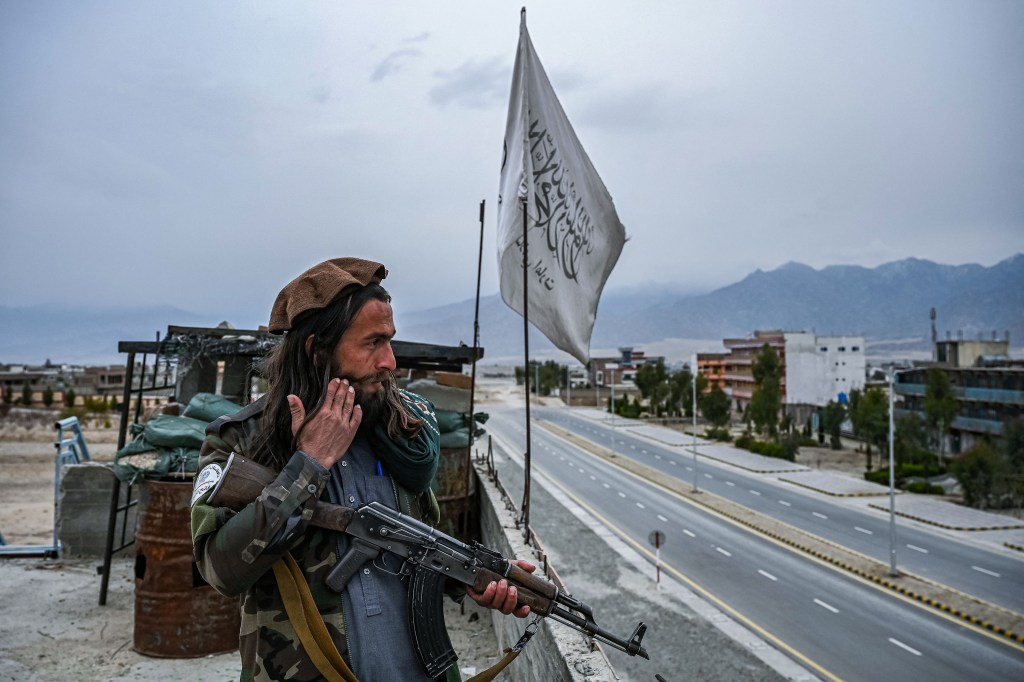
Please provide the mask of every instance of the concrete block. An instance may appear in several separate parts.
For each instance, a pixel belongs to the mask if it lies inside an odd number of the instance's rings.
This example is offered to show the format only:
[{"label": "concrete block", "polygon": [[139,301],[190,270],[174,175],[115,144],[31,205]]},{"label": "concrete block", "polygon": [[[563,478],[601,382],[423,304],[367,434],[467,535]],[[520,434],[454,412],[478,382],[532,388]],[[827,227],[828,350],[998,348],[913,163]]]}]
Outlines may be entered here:
[{"label": "concrete block", "polygon": [[[110,464],[95,462],[68,465],[63,468],[59,503],[58,532],[63,555],[70,558],[102,558],[106,544],[114,477]],[[129,510],[126,528],[126,539],[132,539],[135,531],[135,508]],[[118,523],[115,547],[120,544],[122,525]],[[121,485],[121,504],[125,499],[127,486]]]}]

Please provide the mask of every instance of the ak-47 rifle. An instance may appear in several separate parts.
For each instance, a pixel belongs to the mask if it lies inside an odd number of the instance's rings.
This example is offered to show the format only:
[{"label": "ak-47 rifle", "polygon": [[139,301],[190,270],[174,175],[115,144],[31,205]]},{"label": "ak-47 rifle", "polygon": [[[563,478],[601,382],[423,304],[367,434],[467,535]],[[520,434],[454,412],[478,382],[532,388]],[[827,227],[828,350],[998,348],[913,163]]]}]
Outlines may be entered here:
[{"label": "ak-47 rifle", "polygon": [[[482,592],[490,582],[504,579],[517,588],[517,606],[527,604],[535,615],[552,618],[632,656],[650,657],[641,643],[647,627],[641,622],[626,641],[596,625],[591,607],[541,577],[532,575],[498,553],[477,543],[469,545],[419,521],[376,502],[354,508],[319,501],[314,509],[310,524],[350,534],[350,548],[327,576],[327,585],[339,592],[366,561],[375,559],[384,550],[403,559],[401,574],[410,576],[409,593],[414,641],[428,675],[437,675],[456,661],[457,657],[451,645],[443,619],[443,589],[445,580],[450,578]],[[275,477],[274,471],[232,453],[207,504],[239,510],[251,503]]]}]

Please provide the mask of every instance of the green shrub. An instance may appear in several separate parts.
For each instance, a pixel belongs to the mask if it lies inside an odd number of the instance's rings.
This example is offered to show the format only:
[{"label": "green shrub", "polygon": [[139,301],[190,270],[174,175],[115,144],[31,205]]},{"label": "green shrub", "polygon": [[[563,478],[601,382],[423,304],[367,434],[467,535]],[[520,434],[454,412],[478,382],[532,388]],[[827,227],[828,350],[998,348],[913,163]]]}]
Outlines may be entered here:
[{"label": "green shrub", "polygon": [[909,492],[923,494],[943,495],[945,491],[941,486],[934,485],[924,481],[914,481],[906,485],[905,489]]},{"label": "green shrub", "polygon": [[717,441],[728,442],[732,439],[732,437],[728,430],[723,428],[712,428],[705,431],[704,436],[705,438]]},{"label": "green shrub", "polygon": [[755,442],[752,436],[748,433],[744,433],[737,437],[734,442],[735,446],[740,448],[750,450],[753,443]]},{"label": "green shrub", "polygon": [[795,461],[796,454],[799,452],[800,443],[802,439],[798,434],[787,434],[780,439],[781,454],[780,457],[788,461]]},{"label": "green shrub", "polygon": [[785,459],[785,452],[782,446],[776,443],[771,442],[755,441],[750,446],[750,451],[764,456]]},{"label": "green shrub", "polygon": [[72,417],[76,417],[83,425],[88,411],[83,407],[64,407],[59,414],[59,419],[63,420]]}]

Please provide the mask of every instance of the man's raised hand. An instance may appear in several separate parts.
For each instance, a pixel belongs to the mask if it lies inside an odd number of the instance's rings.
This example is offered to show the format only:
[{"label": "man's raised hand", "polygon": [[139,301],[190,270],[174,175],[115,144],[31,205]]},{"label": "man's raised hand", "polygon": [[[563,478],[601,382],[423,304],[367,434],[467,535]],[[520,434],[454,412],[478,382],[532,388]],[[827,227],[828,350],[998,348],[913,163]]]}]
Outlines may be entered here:
[{"label": "man's raised hand", "polygon": [[362,408],[355,403],[355,392],[347,380],[335,378],[328,383],[323,404],[320,410],[303,426],[306,416],[305,409],[299,397],[293,394],[287,396],[291,416],[293,436],[297,436],[297,447],[328,469],[343,456],[350,446],[355,437],[362,419]]}]

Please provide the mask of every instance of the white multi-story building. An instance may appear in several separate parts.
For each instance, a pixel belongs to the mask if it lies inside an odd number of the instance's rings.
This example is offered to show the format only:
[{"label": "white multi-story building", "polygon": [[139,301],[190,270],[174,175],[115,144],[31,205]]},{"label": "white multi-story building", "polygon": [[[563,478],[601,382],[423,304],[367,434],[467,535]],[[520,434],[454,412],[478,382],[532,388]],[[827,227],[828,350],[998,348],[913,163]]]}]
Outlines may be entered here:
[{"label": "white multi-story building", "polygon": [[785,336],[786,370],[786,392],[785,405],[824,405],[831,401],[844,402],[851,390],[863,390],[866,378],[865,341],[863,336],[817,336],[812,333],[800,332],[786,332]]}]

